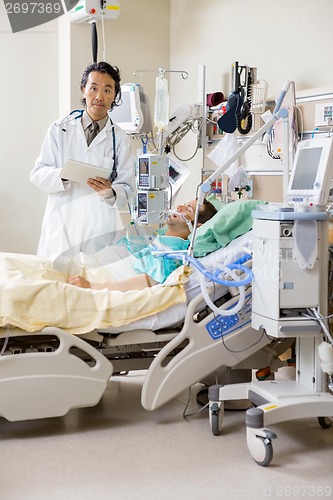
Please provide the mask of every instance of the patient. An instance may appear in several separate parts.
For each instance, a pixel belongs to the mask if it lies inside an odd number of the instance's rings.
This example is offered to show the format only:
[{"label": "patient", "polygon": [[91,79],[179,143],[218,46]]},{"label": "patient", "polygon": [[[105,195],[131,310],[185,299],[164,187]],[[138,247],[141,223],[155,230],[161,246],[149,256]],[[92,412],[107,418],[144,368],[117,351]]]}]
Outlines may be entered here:
[{"label": "patient", "polygon": [[[155,231],[143,232],[143,238],[135,239],[139,225],[131,224],[120,234],[129,237],[130,246],[140,249],[131,255],[126,248],[111,246],[109,256],[107,247],[96,254],[81,255],[76,259],[65,261],[62,268],[54,266],[54,259],[22,254],[0,253],[0,326],[10,325],[30,332],[39,331],[48,326],[54,326],[76,334],[86,333],[98,328],[120,327],[158,313],[174,305],[185,304],[188,278],[188,266],[182,266],[183,258],[172,264],[177,268],[169,277],[167,268],[162,267],[173,260],[152,255],[149,246],[153,243],[162,245],[165,240],[170,250],[170,240],[177,243],[171,250],[188,247],[189,241],[184,239],[189,235],[190,229],[180,216],[185,214],[187,223],[195,218],[196,200],[177,207],[176,214],[170,217],[157,240]],[[205,204],[200,211],[200,223],[195,238],[195,248],[201,257],[226,246],[232,241],[252,228],[252,211],[259,203],[254,200],[242,200],[219,207],[216,214],[214,208],[207,214],[205,209],[211,205]],[[159,269],[164,276],[168,276],[163,285],[147,286],[162,282],[153,275],[155,269]],[[142,267],[135,275],[133,262]],[[83,276],[92,283],[89,283],[76,275]],[[137,258],[139,251],[144,257]]]},{"label": "patient", "polygon": [[[179,260],[170,259],[157,256],[152,254],[152,251],[157,249],[169,251],[179,251],[186,250],[189,245],[188,237],[191,232],[191,227],[194,220],[197,200],[192,200],[182,205],[178,205],[175,212],[169,215],[166,224],[166,230],[156,237],[153,244],[134,254],[137,259],[134,269],[138,273],[137,275],[118,282],[93,283],[80,276],[76,276],[68,279],[68,283],[75,286],[83,288],[102,289],[107,289],[111,291],[119,291],[140,290],[164,282],[169,275],[183,263]],[[200,209],[198,219],[198,226],[203,224],[215,215],[217,211],[213,205],[205,199]]]}]

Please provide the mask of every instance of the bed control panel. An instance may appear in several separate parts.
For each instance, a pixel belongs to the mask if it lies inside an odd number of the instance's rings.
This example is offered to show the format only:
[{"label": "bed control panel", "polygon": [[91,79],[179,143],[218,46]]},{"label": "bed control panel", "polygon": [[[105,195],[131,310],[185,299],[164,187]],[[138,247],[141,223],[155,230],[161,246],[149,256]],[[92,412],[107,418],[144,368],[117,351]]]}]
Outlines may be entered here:
[{"label": "bed control panel", "polygon": [[242,309],[236,314],[231,315],[227,316],[218,315],[209,322],[207,323],[206,328],[209,334],[213,340],[218,340],[225,336],[230,334],[240,329],[251,322],[251,314],[252,306],[251,296],[250,294],[245,297],[245,303]]}]

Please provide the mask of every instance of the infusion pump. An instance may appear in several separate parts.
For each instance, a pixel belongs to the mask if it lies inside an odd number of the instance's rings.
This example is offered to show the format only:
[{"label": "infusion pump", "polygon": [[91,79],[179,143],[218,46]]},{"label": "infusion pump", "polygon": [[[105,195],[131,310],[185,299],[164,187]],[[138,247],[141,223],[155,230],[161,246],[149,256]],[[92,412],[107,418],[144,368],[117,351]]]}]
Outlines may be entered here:
[{"label": "infusion pump", "polygon": [[164,155],[146,153],[138,156],[136,166],[136,173],[138,193],[135,199],[137,204],[134,208],[134,212],[138,214],[142,221],[147,223],[156,222],[157,213],[167,212],[175,194],[180,188],[189,175],[190,171],[187,166],[172,154]]},{"label": "infusion pump", "polygon": [[137,191],[137,207],[136,211],[138,217],[142,223],[157,224],[159,225],[164,222],[162,215],[167,213],[168,207],[168,191]]},{"label": "infusion pump", "polygon": [[141,222],[151,224],[160,224],[164,222],[162,217],[168,209],[168,199],[169,197],[167,189],[169,184],[169,159],[167,155],[149,154],[143,154],[138,156],[137,165],[137,191],[135,211]]},{"label": "infusion pump", "polygon": [[169,160],[166,155],[146,154],[138,156],[137,172],[138,170],[138,189],[157,190],[167,189],[169,181]]}]

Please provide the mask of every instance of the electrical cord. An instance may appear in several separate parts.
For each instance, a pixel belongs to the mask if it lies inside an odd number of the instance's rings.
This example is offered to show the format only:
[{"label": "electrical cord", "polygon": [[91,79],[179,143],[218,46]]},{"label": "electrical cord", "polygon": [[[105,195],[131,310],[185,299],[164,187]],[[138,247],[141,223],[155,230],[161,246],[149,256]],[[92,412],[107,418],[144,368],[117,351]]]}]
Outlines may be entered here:
[{"label": "electrical cord", "polygon": [[274,131],[272,131],[270,139],[266,147],[266,150],[268,154],[272,159],[281,160],[281,156],[279,155],[274,154],[272,150],[272,138],[274,134]]},{"label": "electrical cord", "polygon": [[300,133],[300,138],[301,142],[303,140],[304,128],[304,123],[302,111],[299,106],[295,105],[293,106],[298,111],[298,115],[300,119],[301,126],[300,127],[301,132]]},{"label": "electrical cord", "polygon": [[[267,154],[273,159],[276,159],[281,160],[281,156],[273,153],[272,149],[272,145],[274,141],[274,127],[272,130],[270,139],[266,147]],[[303,140],[304,127],[303,124],[303,117],[301,109],[296,105],[291,106],[298,111],[298,115],[300,120],[300,140]],[[294,144],[294,147],[293,156],[295,151],[296,145],[298,141],[297,135],[295,131],[295,127],[292,127],[292,133],[293,135],[292,140],[292,144]]]},{"label": "electrical cord", "polygon": [[187,413],[188,408],[190,404],[191,394],[191,387],[189,387],[188,392],[188,400],[187,400],[185,408],[182,415],[185,420],[188,417],[198,414],[203,411],[203,410],[209,406],[209,400],[208,403],[206,405],[191,412]]},{"label": "electrical cord", "polygon": [[186,121],[167,138],[167,143],[171,149],[182,140],[185,135],[191,130],[192,130],[192,125],[191,121]]},{"label": "electrical cord", "polygon": [[[103,46],[102,57],[104,62],[106,62],[106,49],[105,34],[104,17],[104,15],[102,15],[102,34]],[[104,5],[102,1],[101,2],[101,9],[103,9]]]},{"label": "electrical cord", "polygon": [[324,320],[328,317],[323,317],[316,308],[309,308],[311,309],[307,309],[310,313],[308,317],[317,321],[318,321],[331,345],[333,346],[333,339],[326,324]]},{"label": "electrical cord", "polygon": [[[181,125],[166,141],[166,145],[165,148],[168,152],[172,151],[178,160],[185,162],[190,160],[194,158],[199,148],[200,142],[200,133],[202,129],[202,121],[201,117],[196,119],[188,120]],[[185,159],[179,157],[175,150],[175,147],[190,130],[197,135],[197,141],[194,153],[189,157]]]},{"label": "electrical cord", "polygon": [[[260,343],[262,339],[265,335],[269,338],[267,335],[265,330],[262,330],[262,333],[260,337],[257,341],[243,349],[238,350],[234,350],[228,347],[225,342],[224,335],[221,335],[221,341],[223,345],[228,352],[235,353],[241,353]],[[250,301],[252,296],[249,296],[246,300],[244,304],[244,307],[249,304]],[[220,318],[217,317],[214,312],[214,317],[218,323],[222,326],[224,326],[220,322]]]}]

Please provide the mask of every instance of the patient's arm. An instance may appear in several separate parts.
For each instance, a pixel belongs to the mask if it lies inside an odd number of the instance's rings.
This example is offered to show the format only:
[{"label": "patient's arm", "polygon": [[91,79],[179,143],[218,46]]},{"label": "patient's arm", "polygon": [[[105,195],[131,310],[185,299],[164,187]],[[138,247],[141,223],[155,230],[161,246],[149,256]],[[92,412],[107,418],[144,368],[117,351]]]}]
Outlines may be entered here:
[{"label": "patient's arm", "polygon": [[146,274],[137,274],[139,275],[117,282],[92,283],[80,276],[73,277],[68,279],[68,283],[78,287],[85,288],[89,288],[98,290],[101,289],[107,289],[111,291],[121,291],[123,292],[131,290],[141,290],[149,286],[150,287],[158,283]]}]

